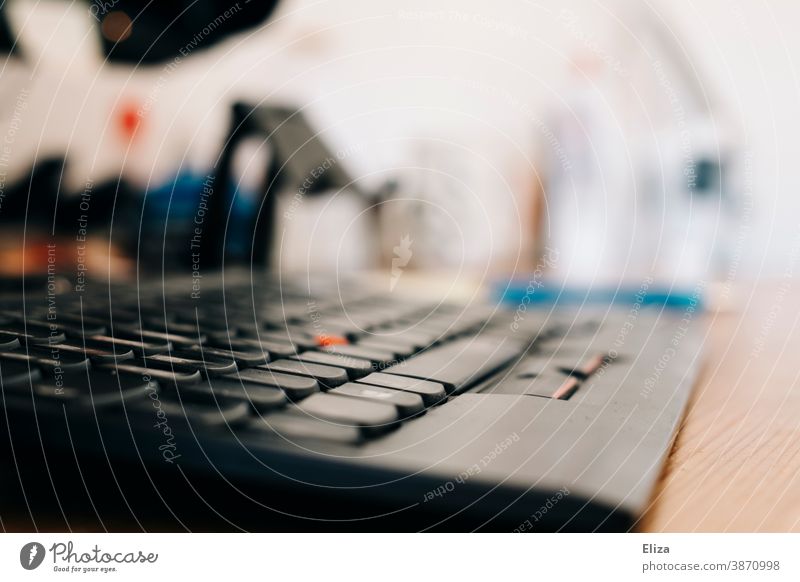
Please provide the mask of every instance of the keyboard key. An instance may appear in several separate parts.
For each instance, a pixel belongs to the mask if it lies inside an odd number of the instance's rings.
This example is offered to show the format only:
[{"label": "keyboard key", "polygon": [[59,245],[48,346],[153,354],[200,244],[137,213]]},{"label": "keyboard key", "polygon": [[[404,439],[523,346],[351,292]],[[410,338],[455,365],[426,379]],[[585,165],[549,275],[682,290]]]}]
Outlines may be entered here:
[{"label": "keyboard key", "polygon": [[270,359],[277,357],[290,357],[296,355],[300,350],[295,345],[287,343],[283,344],[275,341],[271,341],[235,338],[231,339],[223,339],[211,337],[209,340],[210,345],[224,349],[228,349],[238,351],[250,351],[257,350],[266,351],[269,355]]},{"label": "keyboard key", "polygon": [[291,400],[299,400],[320,391],[319,390],[319,385],[317,381],[312,378],[287,374],[256,368],[248,368],[230,376],[231,379],[254,384],[271,387],[277,387],[284,391]]},{"label": "keyboard key", "polygon": [[321,348],[328,353],[333,353],[356,358],[368,360],[379,366],[386,366],[396,361],[394,354],[388,350],[364,347],[363,348],[356,345],[351,345],[341,346],[337,345],[326,348]]},{"label": "keyboard key", "polygon": [[[192,345],[205,343],[207,339],[207,335],[198,328],[196,324],[184,324],[166,321],[162,318],[148,318],[141,326],[137,326],[137,329],[144,330],[161,334],[161,337],[168,337],[172,340],[174,336],[181,338],[192,339]],[[178,345],[183,342],[177,341]]]},{"label": "keyboard key", "polygon": [[329,393],[391,404],[397,408],[398,413],[403,419],[420,413],[425,410],[424,404],[422,399],[419,395],[407,392],[382,387],[353,383],[348,383],[333,389]]},{"label": "keyboard key", "polygon": [[387,341],[399,341],[405,344],[409,344],[413,346],[418,350],[426,348],[443,339],[439,333],[431,332],[420,330],[414,327],[409,328],[397,328],[375,331],[368,336],[371,340],[380,341],[384,339]]},{"label": "keyboard key", "polygon": [[207,333],[225,332],[230,331],[235,335],[235,327],[229,316],[227,320],[224,312],[218,315],[206,314],[201,313],[197,314],[193,311],[179,311],[174,314],[173,322],[193,326],[197,330],[198,318],[200,323],[200,328]]},{"label": "keyboard key", "polygon": [[[303,351],[302,348],[290,343],[281,343],[273,341],[262,341],[254,341],[254,344],[260,344],[269,354],[271,358],[290,357]],[[245,342],[249,340],[241,340]]]},{"label": "keyboard key", "polygon": [[418,351],[417,347],[411,343],[392,339],[386,336],[371,336],[365,336],[356,345],[363,348],[369,348],[390,351],[397,358],[404,358],[412,355]]},{"label": "keyboard key", "polygon": [[210,402],[217,398],[236,399],[248,402],[253,409],[260,412],[270,411],[285,406],[287,402],[286,394],[280,389],[232,379],[212,378],[197,384],[186,387],[182,389],[184,393],[188,390],[205,394]]},{"label": "keyboard key", "polygon": [[108,309],[107,299],[105,297],[106,305],[101,307],[95,307],[85,304],[84,310],[84,314],[96,319],[115,325],[122,323],[137,324],[141,320],[139,311],[135,308],[131,309],[122,308],[122,304],[116,306],[112,309]]},{"label": "keyboard key", "polygon": [[216,357],[206,354],[205,358],[193,357],[195,354],[187,355],[185,352],[179,351],[168,354],[160,354],[151,356],[147,356],[144,360],[148,367],[156,368],[164,370],[173,370],[192,373],[198,371],[205,376],[218,376],[230,374],[238,370],[235,360]]},{"label": "keyboard key", "polygon": [[446,391],[443,385],[439,383],[402,376],[377,372],[358,380],[358,383],[361,383],[404,391],[417,394],[422,398],[426,408],[443,402],[447,397]]},{"label": "keyboard key", "polygon": [[579,379],[554,370],[549,370],[537,375],[524,372],[502,380],[487,392],[495,394],[503,394],[537,396],[546,398],[567,399],[573,395],[580,385]]},{"label": "keyboard key", "polygon": [[367,360],[346,356],[340,354],[310,351],[291,358],[303,362],[314,363],[338,367],[345,370],[352,381],[368,374],[373,371],[373,366],[371,362]]},{"label": "keyboard key", "polygon": [[196,358],[208,357],[211,356],[219,358],[229,358],[234,360],[239,368],[252,367],[268,363],[269,359],[268,355],[264,350],[243,351],[229,350],[207,346],[194,346],[187,350],[187,354],[194,353]]},{"label": "keyboard key", "polygon": [[100,325],[94,326],[90,326],[86,329],[79,324],[69,324],[58,321],[59,322],[54,321],[52,324],[54,328],[61,332],[68,338],[78,339],[99,333],[105,333],[105,327]]},{"label": "keyboard key", "polygon": [[66,340],[66,336],[64,332],[57,329],[51,329],[48,324],[32,321],[12,321],[0,326],[0,334],[8,335],[12,335],[29,344],[36,345],[43,345],[53,343],[61,343]]},{"label": "keyboard key", "polygon": [[280,359],[258,368],[273,371],[310,377],[316,379],[323,387],[330,388],[346,383],[348,380],[347,372],[343,369],[325,365],[310,363],[287,359]]},{"label": "keyboard key", "polygon": [[76,354],[83,354],[90,359],[90,361],[96,364],[119,362],[129,360],[134,358],[133,350],[115,352],[105,349],[90,347],[83,347],[82,345],[68,344],[57,344],[45,349],[56,349],[61,352]]},{"label": "keyboard key", "polygon": [[148,330],[133,326],[129,327],[123,326],[114,326],[113,331],[114,337],[144,342],[161,343],[166,343],[181,346],[193,346],[201,343],[197,337],[189,337],[174,333]]},{"label": "keyboard key", "polygon": [[5,351],[10,351],[15,350],[21,346],[18,336],[11,334],[4,333],[0,333],[0,350]]},{"label": "keyboard key", "polygon": [[0,376],[3,388],[30,387],[31,383],[38,380],[42,377],[41,371],[28,362],[24,361],[4,360],[0,359]]},{"label": "keyboard key", "polygon": [[103,320],[86,315],[84,316],[65,313],[60,309],[57,318],[57,324],[64,326],[64,330],[68,337],[79,338],[94,335],[101,335],[107,333],[108,327]]},{"label": "keyboard key", "polygon": [[58,383],[52,380],[42,380],[34,383],[36,396],[57,399],[67,404],[91,407],[101,407],[117,405],[124,401],[132,400],[137,398],[142,399],[146,397],[148,389],[157,385],[154,381],[147,382],[143,378],[131,375],[116,375],[106,370],[92,370],[87,373],[73,373],[65,374],[60,378]]},{"label": "keyboard key", "polygon": [[102,335],[90,336],[84,341],[87,346],[103,348],[111,352],[122,353],[133,350],[134,354],[139,357],[159,354],[168,352],[172,349],[172,345],[168,342],[160,343],[145,342]]},{"label": "keyboard key", "polygon": [[356,426],[370,434],[379,434],[395,428],[399,417],[395,406],[388,404],[326,393],[327,394],[315,394],[298,403],[297,407],[304,413],[314,418],[346,426]]},{"label": "keyboard key", "polygon": [[50,348],[44,348],[41,350],[35,350],[31,348],[28,353],[23,351],[5,352],[0,352],[0,360],[8,360],[20,362],[28,362],[32,367],[35,366],[47,375],[60,374],[72,371],[83,371],[88,369],[90,365],[88,358],[82,354],[52,352]]},{"label": "keyboard key", "polygon": [[283,332],[275,331],[260,331],[257,336],[253,335],[253,339],[262,339],[267,341],[276,342],[280,344],[293,345],[305,350],[313,349],[319,346],[315,338],[309,334],[292,331],[288,334]]},{"label": "keyboard key", "polygon": [[112,370],[121,375],[135,375],[144,378],[149,378],[169,384],[194,384],[199,382],[202,377],[199,371],[191,373],[182,373],[153,368],[148,368],[144,362],[140,360],[134,360],[129,364],[104,364],[100,368]]},{"label": "keyboard key", "polygon": [[320,348],[325,348],[335,346],[343,346],[351,344],[349,337],[356,337],[358,334],[354,331],[347,331],[340,328],[338,329],[334,328],[329,332],[321,333],[314,336],[315,342],[315,347]]},{"label": "keyboard key", "polygon": [[509,363],[523,351],[524,346],[515,342],[499,342],[476,338],[464,338],[430,349],[386,370],[385,373],[418,378],[442,383],[450,393],[468,388],[498,369]]}]

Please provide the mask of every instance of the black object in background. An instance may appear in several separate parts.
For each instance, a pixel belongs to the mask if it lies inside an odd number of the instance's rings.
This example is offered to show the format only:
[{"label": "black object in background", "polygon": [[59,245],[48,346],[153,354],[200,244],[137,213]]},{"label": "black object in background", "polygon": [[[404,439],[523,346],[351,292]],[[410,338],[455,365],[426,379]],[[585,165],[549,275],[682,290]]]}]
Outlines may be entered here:
[{"label": "black object in background", "polygon": [[49,231],[54,223],[65,161],[63,158],[43,158],[34,162],[26,174],[12,183],[7,184],[2,197],[2,213],[0,213],[0,228],[4,229],[17,227],[21,229],[38,228],[44,231]]},{"label": "black object in background", "polygon": [[98,29],[101,33],[104,51],[110,61],[138,64],[151,64],[186,55],[191,52],[209,47],[231,35],[259,25],[268,18],[278,4],[278,0],[177,0],[146,2],[139,0],[89,0],[89,11],[98,21]]},{"label": "black object in background", "polygon": [[0,2],[0,53],[14,54],[17,50],[14,36],[6,18],[5,4]]},{"label": "black object in background", "polygon": [[[233,108],[231,129],[219,162],[215,176],[211,210],[207,213],[208,229],[203,237],[202,266],[214,268],[223,265],[254,265],[269,267],[275,228],[276,196],[281,191],[301,192],[303,196],[320,194],[333,189],[349,188],[359,192],[351,177],[339,163],[336,155],[321,139],[300,110],[288,107],[236,103]],[[235,161],[243,145],[253,139],[263,143],[269,157],[265,162],[264,183],[258,187],[259,200],[250,206],[250,214],[244,215],[241,210],[243,192],[239,188],[242,182]]]},{"label": "black object in background", "polygon": [[275,149],[276,158],[280,162],[272,179],[282,185],[300,188],[307,194],[314,194],[328,190],[348,187],[357,189],[351,178],[340,165],[336,155],[325,143],[309,123],[301,111],[288,107],[262,106],[253,111],[253,121],[268,132],[270,142]]}]

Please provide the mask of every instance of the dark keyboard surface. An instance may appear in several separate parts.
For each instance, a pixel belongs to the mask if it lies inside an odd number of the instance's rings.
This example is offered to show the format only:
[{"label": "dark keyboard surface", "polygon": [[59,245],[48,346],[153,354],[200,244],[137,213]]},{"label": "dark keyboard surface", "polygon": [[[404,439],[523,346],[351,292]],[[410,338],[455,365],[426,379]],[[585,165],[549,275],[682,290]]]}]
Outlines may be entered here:
[{"label": "dark keyboard surface", "polygon": [[[524,315],[495,307],[431,303],[346,286],[310,293],[303,284],[227,284],[223,291],[209,285],[199,300],[170,285],[104,286],[79,294],[0,296],[0,385],[6,418],[15,427],[7,431],[13,446],[80,448],[79,429],[104,435],[98,449],[107,459],[116,455],[108,428],[135,442],[133,453],[140,461],[148,451],[160,462],[176,455],[172,440],[182,433],[201,443],[207,437],[222,447],[222,456],[265,443],[270,450],[315,451],[354,451],[390,440],[422,422],[429,433],[431,421],[449,416],[436,414],[465,396],[502,396],[512,402],[528,400],[568,407],[590,406],[600,410],[615,397],[644,345],[655,335],[670,340],[660,313],[637,313],[636,326],[628,326],[629,313],[620,310],[528,311]],[[663,440],[667,442],[671,428],[665,426]],[[472,438],[466,426],[463,441]]]},{"label": "dark keyboard surface", "polygon": [[313,296],[285,285],[280,288],[261,287],[257,300],[252,287],[240,286],[206,292],[201,301],[173,295],[157,286],[148,288],[102,287],[100,292],[56,295],[46,306],[27,295],[24,311],[14,309],[20,298],[6,297],[0,317],[0,371],[8,407],[67,406],[72,413],[102,410],[108,414],[126,414],[149,406],[144,386],[157,393],[160,402],[201,426],[227,425],[249,431],[266,423],[278,434],[283,428],[294,438],[341,439],[340,427],[361,439],[377,438],[461,393],[481,385],[502,370],[514,369],[489,388],[491,392],[568,400],[595,371],[614,362],[596,320],[554,318],[545,313],[530,317],[521,331],[510,313],[484,307],[428,304],[355,292],[346,298]]}]

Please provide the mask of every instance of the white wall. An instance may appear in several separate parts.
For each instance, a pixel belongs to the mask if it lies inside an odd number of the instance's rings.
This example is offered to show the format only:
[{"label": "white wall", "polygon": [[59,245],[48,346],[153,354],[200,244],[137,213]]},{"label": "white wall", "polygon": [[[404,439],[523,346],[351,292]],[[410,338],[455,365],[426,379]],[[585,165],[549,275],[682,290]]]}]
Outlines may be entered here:
[{"label": "white wall", "polygon": [[[732,136],[748,164],[741,183],[745,197],[730,233],[735,255],[743,254],[742,264],[731,267],[751,273],[782,273],[796,258],[792,251],[800,223],[800,144],[799,76],[800,38],[795,29],[800,19],[800,3],[789,0],[747,2],[724,0],[683,1],[631,2],[488,2],[468,1],[406,2],[341,0],[326,2],[296,0],[285,7],[291,21],[304,22],[305,30],[325,29],[318,49],[325,66],[304,75],[322,101],[320,108],[332,120],[345,120],[350,130],[381,137],[413,132],[416,124],[448,117],[438,111],[426,118],[417,110],[407,117],[393,108],[411,103],[475,113],[488,123],[495,123],[520,143],[533,131],[516,109],[491,96],[483,101],[477,91],[463,89],[458,80],[474,79],[508,93],[536,113],[558,97],[559,84],[568,68],[567,59],[583,46],[597,47],[601,55],[629,64],[637,52],[659,59],[658,33],[675,39],[713,108],[720,133]],[[573,10],[580,20],[569,31],[559,17],[564,9]],[[387,163],[388,149],[375,153],[374,164]],[[662,34],[649,30],[663,25]]]},{"label": "white wall", "polygon": [[[241,97],[300,100],[337,148],[360,147],[347,161],[355,173],[375,183],[399,166],[417,164],[425,152],[420,143],[446,139],[478,159],[472,179],[476,204],[497,236],[491,241],[499,259],[513,262],[517,247],[528,244],[525,223],[531,213],[529,191],[550,145],[539,126],[563,97],[573,58],[591,56],[623,68],[626,76],[612,70],[606,82],[609,112],[623,131],[648,122],[648,132],[673,122],[674,113],[651,67],[671,50],[685,53],[689,69],[711,106],[717,135],[735,145],[744,161],[739,215],[725,234],[734,250],[736,275],[780,274],[795,260],[800,205],[798,74],[800,4],[790,0],[734,2],[724,0],[639,2],[575,0],[560,2],[450,0],[398,2],[383,0],[287,0],[276,17],[265,28],[189,58],[160,85],[151,117],[151,133],[134,148],[117,142],[97,108],[113,116],[113,106],[131,95],[141,102],[153,94],[163,70],[133,71],[74,56],[96,49],[92,35],[63,32],[71,20],[28,18],[32,10],[52,9],[53,3],[14,3],[15,24],[24,26],[28,54],[35,56],[37,78],[21,86],[59,87],[30,97],[30,105],[46,114],[26,117],[25,133],[14,146],[21,151],[37,151],[54,134],[53,143],[85,154],[72,166],[76,183],[85,171],[112,172],[113,159],[125,158],[128,168],[156,174],[187,156],[208,159],[224,131],[224,120],[209,112],[215,105]],[[691,90],[675,70],[667,69],[681,104],[691,111]],[[92,22],[73,6],[73,20]],[[485,248],[486,241],[476,240],[475,249]],[[47,107],[58,97],[58,108]]]}]

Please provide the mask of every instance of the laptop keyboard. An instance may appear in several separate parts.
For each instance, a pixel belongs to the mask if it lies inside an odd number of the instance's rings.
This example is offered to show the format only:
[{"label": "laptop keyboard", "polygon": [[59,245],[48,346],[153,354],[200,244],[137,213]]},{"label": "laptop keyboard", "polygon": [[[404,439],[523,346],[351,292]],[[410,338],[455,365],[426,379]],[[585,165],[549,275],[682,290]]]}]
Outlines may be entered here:
[{"label": "laptop keyboard", "polygon": [[6,298],[0,318],[0,372],[4,407],[20,412],[124,415],[131,427],[152,425],[155,401],[164,416],[185,418],[193,430],[225,428],[259,438],[310,439],[352,444],[379,438],[467,391],[568,400],[594,372],[613,363],[614,357],[597,342],[599,323],[584,319],[578,322],[532,314],[512,331],[513,313],[448,305],[431,305],[350,291],[350,296],[313,297],[297,289],[264,287],[255,301],[251,286],[234,287],[193,300],[159,287],[146,291],[114,286],[95,294],[60,294],[44,307],[26,297],[25,310],[19,310],[20,297]]}]

